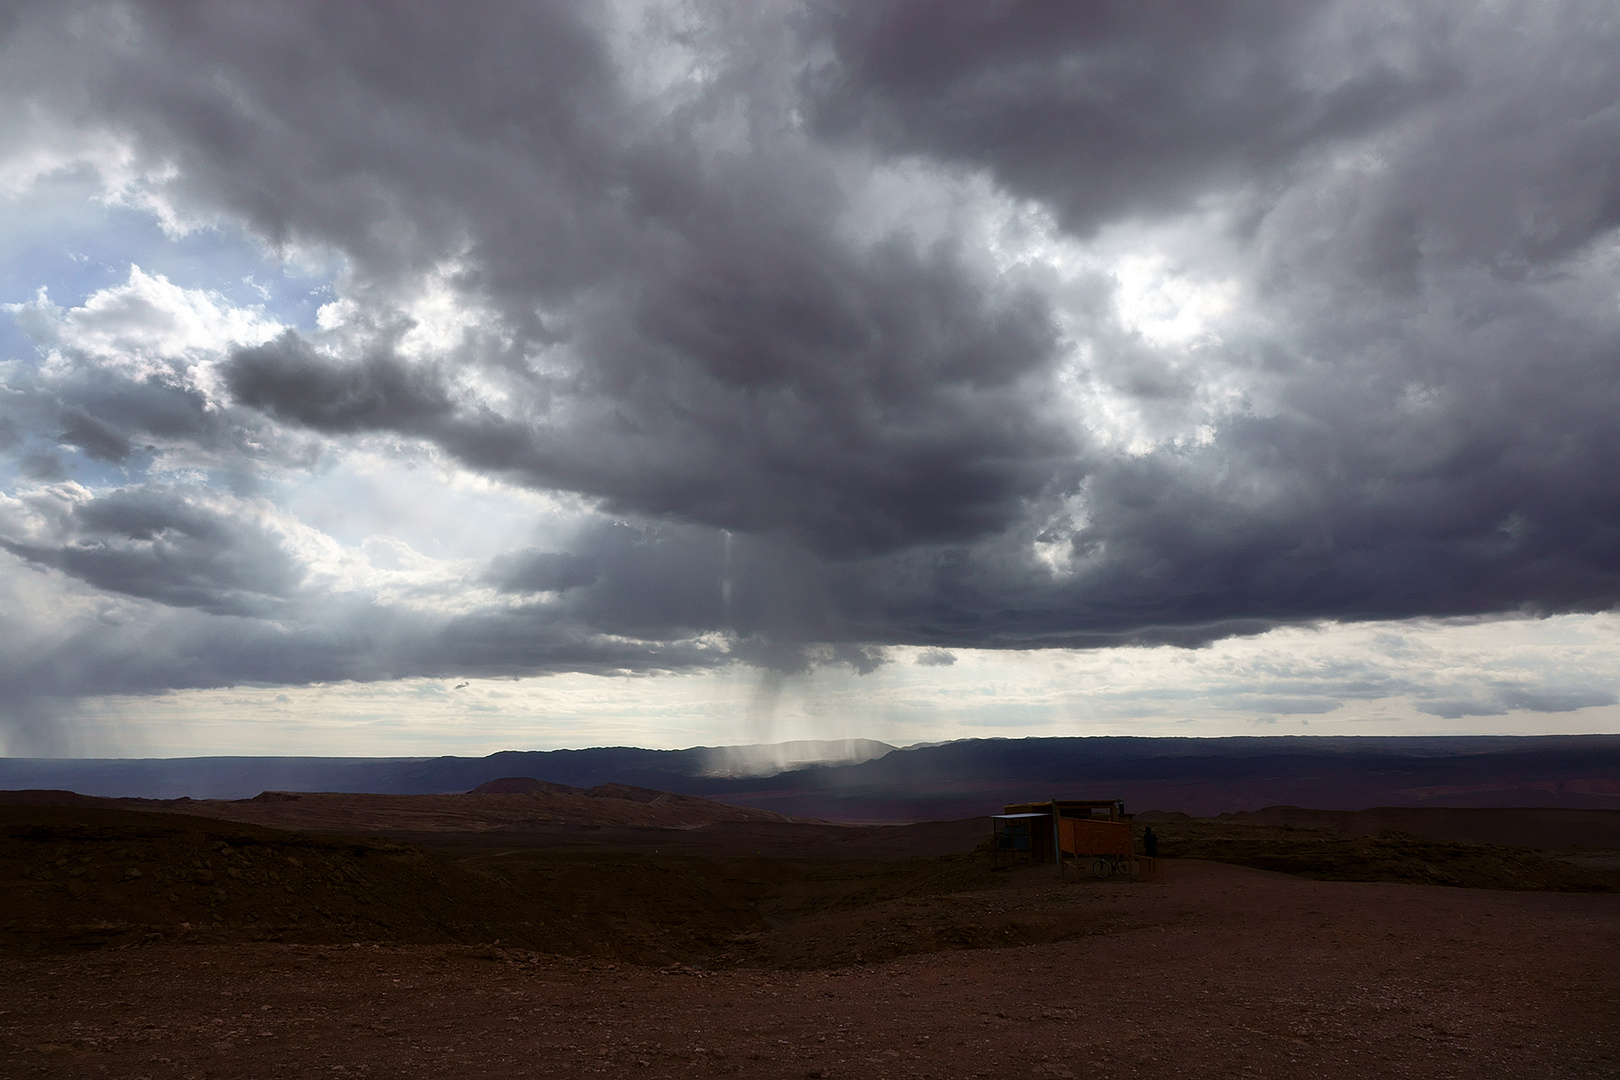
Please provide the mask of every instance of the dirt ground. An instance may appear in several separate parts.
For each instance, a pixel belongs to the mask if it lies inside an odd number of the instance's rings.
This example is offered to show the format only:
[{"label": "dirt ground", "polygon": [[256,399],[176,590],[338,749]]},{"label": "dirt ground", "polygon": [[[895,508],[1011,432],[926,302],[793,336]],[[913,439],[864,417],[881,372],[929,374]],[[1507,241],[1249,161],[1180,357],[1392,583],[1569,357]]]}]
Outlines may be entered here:
[{"label": "dirt ground", "polygon": [[[727,1077],[794,1078],[1119,1077],[1620,1077],[1620,897],[1611,872],[1519,851],[1385,834],[1363,838],[1228,821],[1160,821],[1167,851],[1162,882],[1058,879],[1050,866],[999,868],[972,848],[980,823],[943,823],[882,831],[744,819],[679,830],[559,822],[363,839],[92,806],[0,806],[0,1077]],[[1188,856],[1195,850],[1233,860],[1280,859],[1293,874]],[[1496,888],[1435,884],[1474,875]],[[1331,880],[1338,859],[1348,875],[1396,880]]]},{"label": "dirt ground", "polygon": [[[538,1076],[755,1077],[1613,1077],[1620,1074],[1620,906],[1613,894],[1503,892],[1377,883],[1322,882],[1191,860],[1172,864],[1162,885],[1091,882],[1058,886],[1031,873],[1004,894],[1023,898],[1026,916],[1071,917],[1092,928],[1080,937],[1031,945],[908,955],[889,962],[809,970],[654,968],[486,948],[434,946],[309,946],[267,943],[159,947],[9,961],[0,1031],[0,1072],[13,1077],[529,1077]],[[981,895],[982,917],[993,922],[1006,900]]]}]

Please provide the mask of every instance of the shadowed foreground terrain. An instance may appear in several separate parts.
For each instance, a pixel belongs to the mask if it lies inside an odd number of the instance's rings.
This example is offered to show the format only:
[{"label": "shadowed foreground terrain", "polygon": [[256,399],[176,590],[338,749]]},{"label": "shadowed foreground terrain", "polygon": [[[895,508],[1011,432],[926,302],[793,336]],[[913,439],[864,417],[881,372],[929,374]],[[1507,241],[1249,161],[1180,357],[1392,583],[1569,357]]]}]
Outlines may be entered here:
[{"label": "shadowed foreground terrain", "polygon": [[[637,790],[518,789],[431,798],[287,795],[159,813],[57,792],[0,795],[0,941],[6,991],[0,1013],[0,1073],[9,1076],[620,1076],[876,1077],[1035,1076],[1613,1076],[1620,1072],[1620,892],[1613,850],[1554,846],[1538,850],[1418,836],[1413,819],[1293,823],[1309,810],[1203,819],[1143,814],[1162,836],[1163,881],[1059,880],[1051,866],[995,867],[978,845],[983,820],[881,828],[822,825]],[[1515,826],[1484,816],[1444,826],[1486,841]],[[1593,818],[1568,835],[1602,839],[1611,823]]]}]

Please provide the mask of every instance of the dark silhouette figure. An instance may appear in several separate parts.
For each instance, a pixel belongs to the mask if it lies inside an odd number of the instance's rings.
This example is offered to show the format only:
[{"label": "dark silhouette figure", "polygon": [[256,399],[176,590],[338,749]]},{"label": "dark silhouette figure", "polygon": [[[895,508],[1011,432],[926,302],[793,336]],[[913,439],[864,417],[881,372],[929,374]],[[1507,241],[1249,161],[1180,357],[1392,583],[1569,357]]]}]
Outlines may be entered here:
[{"label": "dark silhouette figure", "polygon": [[1152,828],[1148,827],[1145,831],[1143,837],[1143,842],[1145,854],[1149,858],[1156,858],[1158,851],[1158,838]]}]

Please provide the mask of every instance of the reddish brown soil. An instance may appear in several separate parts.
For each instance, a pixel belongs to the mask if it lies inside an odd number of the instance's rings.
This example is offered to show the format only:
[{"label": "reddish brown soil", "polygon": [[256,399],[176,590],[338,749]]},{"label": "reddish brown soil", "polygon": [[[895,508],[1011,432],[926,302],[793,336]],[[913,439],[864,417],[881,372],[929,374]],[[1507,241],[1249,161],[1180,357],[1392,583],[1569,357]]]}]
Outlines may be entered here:
[{"label": "reddish brown soil", "polygon": [[471,943],[501,939],[524,947],[653,963],[716,959],[750,945],[750,936],[812,915],[872,905],[911,894],[1000,887],[1007,881],[983,858],[937,851],[969,852],[981,830],[975,822],[880,830],[751,820],[686,830],[542,824],[460,833],[441,830],[413,835],[424,844],[277,830],[201,816],[136,812],[102,805],[6,805],[0,801],[0,952],[33,952],[225,941]]},{"label": "reddish brown soil", "polygon": [[[974,848],[984,821],[867,829],[747,817],[682,829],[500,817],[486,805],[476,826],[458,832],[456,805],[405,807],[404,828],[370,839],[282,831],[208,816],[140,813],[99,800],[0,799],[0,1077],[84,1077],[972,1077],[1620,1077],[1620,897],[1614,871],[1526,851],[1389,834],[1369,837],[1228,820],[1157,819],[1167,855],[1162,883],[1057,879],[1051,866],[996,867]],[[375,827],[365,800],[333,796],[310,821],[338,822],[342,804]],[[1278,863],[1293,875],[1186,857]]]},{"label": "reddish brown soil", "polygon": [[[1256,815],[1224,815],[1216,819],[1190,819],[1183,815],[1145,815],[1158,833],[1160,852],[1167,857],[1202,858],[1330,880],[1363,881],[1393,881],[1495,889],[1602,891],[1620,886],[1620,876],[1601,862],[1567,858],[1578,849],[1551,851],[1509,847],[1497,844],[1447,842],[1389,829],[1370,836],[1254,822]],[[1586,850],[1581,855],[1609,854],[1608,849]]]},{"label": "reddish brown soil", "polygon": [[1217,820],[1241,824],[1284,826],[1330,832],[1343,837],[1360,837],[1393,830],[1444,842],[1503,845],[1535,849],[1602,848],[1620,849],[1620,810],[1531,807],[1454,808],[1450,807],[1382,807],[1358,811],[1329,811],[1277,805],[1249,813],[1222,814]]},{"label": "reddish brown soil", "polygon": [[[8,961],[0,1026],[0,1072],[9,1077],[531,1077],[535,1076],[756,1077],[1612,1077],[1620,1073],[1620,905],[1612,895],[1493,892],[1391,884],[1318,882],[1221,864],[1173,863],[1164,884],[1055,883],[1032,873],[999,896],[1091,928],[1080,937],[1021,947],[947,952],[813,971],[659,969],[504,951],[438,946],[317,947],[267,943],[142,949]],[[994,920],[1000,901],[981,897],[982,917]]]}]

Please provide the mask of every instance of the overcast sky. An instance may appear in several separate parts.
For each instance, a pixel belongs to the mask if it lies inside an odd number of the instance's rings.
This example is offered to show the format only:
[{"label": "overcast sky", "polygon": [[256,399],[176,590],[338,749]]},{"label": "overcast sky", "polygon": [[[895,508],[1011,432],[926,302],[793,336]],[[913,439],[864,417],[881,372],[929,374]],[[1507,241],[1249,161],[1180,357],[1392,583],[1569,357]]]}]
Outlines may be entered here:
[{"label": "overcast sky", "polygon": [[1594,3],[676,3],[10,2],[0,9],[0,745],[5,753],[437,753],[620,742],[672,746],[829,734],[906,742],[975,734],[1618,731],[1620,712],[1620,8]]}]

